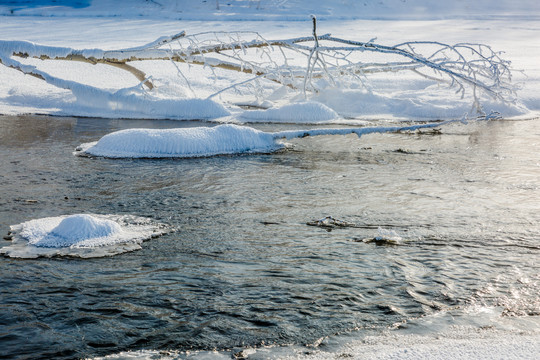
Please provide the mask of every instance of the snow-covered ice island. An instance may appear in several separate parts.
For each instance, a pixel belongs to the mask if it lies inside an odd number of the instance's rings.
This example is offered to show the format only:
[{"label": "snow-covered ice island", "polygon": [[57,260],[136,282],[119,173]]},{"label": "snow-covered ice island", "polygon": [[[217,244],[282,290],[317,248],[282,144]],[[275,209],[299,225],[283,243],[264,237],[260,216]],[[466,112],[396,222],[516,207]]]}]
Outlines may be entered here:
[{"label": "snow-covered ice island", "polygon": [[86,258],[91,258],[115,255],[141,249],[142,242],[164,234],[171,231],[163,224],[157,223],[151,219],[126,215],[75,214],[75,215],[53,217],[37,219],[11,226],[10,236],[11,244],[0,249],[0,254],[15,258],[31,258],[64,256]]},{"label": "snow-covered ice island", "polygon": [[258,130],[245,126],[230,124],[219,125],[214,127],[199,127],[180,129],[130,129],[114,132],[104,136],[98,142],[84,143],[77,147],[74,154],[80,156],[92,156],[112,158],[181,158],[204,157],[219,155],[224,155],[258,153],[270,153],[286,147],[282,140],[311,136],[355,134],[359,137],[366,134],[408,131],[414,131],[423,129],[438,128],[445,125],[455,123],[468,124],[466,120],[449,120],[442,122],[436,122],[403,126],[395,126],[328,128],[297,130],[291,130],[269,133]]}]

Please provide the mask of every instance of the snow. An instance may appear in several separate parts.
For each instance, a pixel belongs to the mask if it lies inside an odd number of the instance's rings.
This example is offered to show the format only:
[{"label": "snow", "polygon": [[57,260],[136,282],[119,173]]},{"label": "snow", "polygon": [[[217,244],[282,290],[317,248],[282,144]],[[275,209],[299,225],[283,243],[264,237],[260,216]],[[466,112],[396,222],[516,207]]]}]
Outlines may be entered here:
[{"label": "snow", "polygon": [[229,124],[212,127],[204,127],[169,129],[164,130],[158,129],[131,129],[123,130],[106,135],[96,142],[81,145],[79,154],[115,158],[128,158],[132,157],[155,158],[182,157],[196,157],[229,154],[246,153],[261,153],[274,151],[283,146],[276,144],[273,135],[247,127]]},{"label": "snow", "polygon": [[148,94],[139,86],[127,89],[123,89],[112,92],[87,85],[71,84],[71,89],[76,99],[76,103],[79,108],[84,108],[87,113],[110,118],[166,119],[186,120],[195,119],[203,120],[212,119],[228,116],[230,113],[224,106],[209,99],[185,98],[162,98]]},{"label": "snow", "polygon": [[[367,91],[363,89],[329,89],[314,96],[312,100],[320,102],[333,109],[339,109],[340,115],[347,118],[364,119],[387,119],[404,120],[419,119],[423,120],[436,119],[455,119],[471,112],[471,102],[456,97],[448,89],[436,85],[427,87],[422,91],[415,91],[414,96],[411,96],[410,90],[386,91]],[[506,117],[514,117],[526,114],[530,111],[522,104],[502,103],[485,97],[482,102],[485,110],[502,113]],[[404,81],[396,77],[396,82]]]},{"label": "snow", "polygon": [[66,217],[61,220],[59,224],[49,232],[43,231],[43,225],[38,222],[33,226],[25,227],[21,232],[21,236],[27,239],[29,244],[39,247],[55,248],[72,246],[83,247],[101,246],[108,243],[104,241],[119,234],[122,230],[119,224],[111,220],[105,219],[100,219],[87,214],[79,214]]},{"label": "snow", "polygon": [[158,224],[150,219],[126,215],[75,214],[30,220],[20,224],[11,226],[12,243],[0,249],[0,254],[10,257],[19,258],[29,258],[63,256],[68,256],[85,258],[109,256],[140,249],[143,241],[167,233],[166,227],[162,224]]},{"label": "snow", "polygon": [[[350,359],[371,359],[376,358],[381,360],[400,359],[404,360],[435,359],[473,360],[494,359],[535,359],[540,350],[540,343],[537,335],[520,335],[505,333],[483,338],[474,337],[465,338],[456,334],[448,338],[443,337],[435,338],[428,336],[378,336],[367,338],[360,342],[354,343],[343,349],[344,353],[353,354]],[[329,354],[324,352],[313,355],[286,357],[290,359],[301,359],[310,360],[327,359]]]},{"label": "snow", "polygon": [[[132,64],[146,73],[157,86],[151,92],[127,72],[106,65],[16,58],[8,56],[7,51],[15,50],[32,54],[44,53],[50,56],[64,56],[71,51],[84,51],[85,55],[99,58],[112,50],[125,50],[113,53],[119,58],[129,57],[129,51],[185,30],[188,35],[208,31],[257,31],[266,39],[284,39],[311,34],[310,12],[318,15],[318,32],[354,40],[367,41],[372,38],[379,44],[391,45],[408,40],[434,40],[452,44],[463,42],[476,42],[488,44],[496,51],[503,51],[503,58],[511,60],[514,71],[514,83],[518,86],[516,103],[502,103],[486,97],[481,100],[485,112],[498,111],[504,118],[533,118],[540,114],[540,96],[536,90],[540,83],[540,72],[537,65],[540,52],[538,41],[540,5],[537,1],[501,1],[494,4],[486,0],[472,3],[466,1],[432,2],[421,0],[388,0],[373,2],[340,1],[333,2],[300,0],[278,1],[221,1],[219,10],[214,1],[129,1],[95,0],[91,1],[40,1],[34,5],[21,1],[11,1],[0,6],[1,22],[0,58],[8,67],[17,64],[45,76],[49,83],[0,65],[0,113],[12,115],[34,113],[68,116],[95,116],[113,118],[199,119],[224,122],[248,122],[343,123],[373,119],[410,120],[456,119],[471,111],[472,100],[470,96],[460,97],[455,90],[403,72],[395,73],[367,74],[364,86],[346,89],[329,86],[318,93],[305,98],[270,81],[264,82],[262,92],[251,95],[241,95],[232,90],[216,96],[217,92],[233,84],[248,81],[251,75],[193,65],[173,64],[168,61],[143,61]],[[264,103],[267,110],[242,110],[236,104]],[[162,54],[164,50],[151,48],[148,53]],[[300,105],[306,103],[319,103],[319,108]]]},{"label": "snow", "polygon": [[269,133],[254,129],[250,127],[231,124],[220,125],[213,127],[202,127],[167,129],[130,129],[114,132],[106,135],[96,142],[81,144],[73,154],[80,156],[92,156],[112,158],[182,158],[203,157],[249,153],[269,153],[285,147],[278,140],[283,139],[290,139],[310,136],[355,134],[359,137],[365,134],[410,131],[439,127],[454,123],[468,123],[463,120],[450,120],[443,122],[436,122],[404,126],[394,126],[330,128],[291,130]]},{"label": "snow", "polygon": [[324,104],[316,102],[300,102],[286,105],[279,107],[263,110],[244,111],[239,117],[240,120],[244,122],[289,123],[310,123],[327,122],[339,118],[339,115],[333,110]]},{"label": "snow", "polygon": [[[393,359],[410,360],[430,359],[435,360],[451,359],[456,360],[482,360],[486,359],[515,360],[535,360],[540,350],[539,334],[513,333],[505,331],[481,331],[470,328],[457,327],[442,336],[437,337],[422,335],[407,335],[396,333],[387,333],[383,335],[367,336],[360,340],[347,342],[334,351],[322,350],[311,347],[265,347],[254,349],[249,348],[242,350],[242,354],[248,355],[249,359],[260,360],[264,359],[287,360],[315,360],[338,359],[366,360],[371,359],[389,360]],[[159,359],[163,360],[182,359],[204,360],[227,359],[234,358],[233,354],[238,354],[240,350],[234,350],[230,352],[206,351],[193,351],[188,353],[155,351],[149,350],[128,351],[94,359],[123,359],[136,360]]]}]

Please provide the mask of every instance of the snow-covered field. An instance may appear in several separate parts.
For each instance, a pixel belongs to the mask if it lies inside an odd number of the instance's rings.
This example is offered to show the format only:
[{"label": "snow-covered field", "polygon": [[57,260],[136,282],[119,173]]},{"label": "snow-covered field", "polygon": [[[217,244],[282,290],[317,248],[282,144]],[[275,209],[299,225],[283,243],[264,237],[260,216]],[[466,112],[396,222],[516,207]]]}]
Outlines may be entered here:
[{"label": "snow-covered field", "polygon": [[[368,42],[372,39],[379,44],[392,45],[407,41],[431,40],[450,44],[463,43],[485,43],[511,63],[516,94],[515,102],[504,103],[485,97],[481,99],[485,113],[498,112],[504,118],[538,118],[540,111],[540,4],[537,0],[507,1],[454,1],[436,2],[424,0],[342,1],[305,0],[217,1],[151,1],[76,0],[70,1],[9,1],[0,3],[0,52],[6,61],[11,51],[23,41],[55,47],[110,50],[136,47],[184,30],[188,35],[209,31],[256,31],[266,39],[284,39],[311,35],[311,14],[317,14],[319,34],[330,33],[341,38]],[[388,121],[425,121],[459,119],[470,114],[473,100],[469,95],[462,98],[455,90],[409,73],[385,73],[366,76],[369,86],[342,88],[330,86],[308,96],[271,82],[263,83],[256,96],[232,91],[213,96],[232,84],[249,80],[247,75],[195,65],[175,64],[169,61],[142,61],[137,63],[138,68],[151,75],[156,87],[152,91],[144,90],[141,82],[123,70],[102,64],[17,58],[18,62],[55,79],[47,82],[0,64],[0,114],[13,115],[32,113],[66,116],[161,119],[202,119],[228,123],[247,124],[256,122],[338,124],[384,124]],[[258,349],[252,357],[321,359],[331,357],[362,358],[478,358],[536,358],[540,350],[540,339],[537,333],[521,335],[516,331],[472,334],[465,338],[454,331],[451,336],[440,338],[433,335],[393,335],[349,341],[334,352],[295,353],[295,349]],[[256,133],[258,142],[248,149],[240,144],[241,151],[264,151],[276,148],[273,136],[265,133]],[[160,353],[150,352],[117,354],[112,358],[157,358]],[[201,150],[193,143],[190,152],[220,153],[221,145],[213,152],[206,146]],[[200,358],[231,357],[220,353],[195,354]],[[222,129],[244,129],[233,125],[223,125]],[[63,88],[60,84],[77,84],[70,90]],[[230,143],[225,133],[220,141]],[[217,140],[207,131],[202,135]]]}]

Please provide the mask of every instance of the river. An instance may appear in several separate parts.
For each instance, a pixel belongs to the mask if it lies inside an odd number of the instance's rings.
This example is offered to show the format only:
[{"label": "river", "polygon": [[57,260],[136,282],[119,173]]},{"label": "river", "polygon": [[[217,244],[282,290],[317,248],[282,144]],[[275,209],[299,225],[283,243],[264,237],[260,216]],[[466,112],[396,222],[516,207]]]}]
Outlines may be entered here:
[{"label": "river", "polygon": [[[65,359],[95,357],[130,350],[220,350],[315,344],[322,338],[379,331],[432,315],[476,307],[495,309],[498,319],[519,323],[519,332],[540,330],[540,128],[537,120],[509,121],[502,120],[444,127],[440,132],[332,136],[295,139],[286,150],[273,153],[186,159],[114,159],[74,157],[73,152],[79,144],[94,141],[114,130],[137,127],[164,128],[213,125],[199,122],[123,120],[38,116],[4,116],[0,118],[0,231],[6,236],[11,225],[37,218],[80,213],[127,214],[149,217],[172,227],[176,231],[144,243],[142,250],[101,259],[43,258],[28,260],[0,258],[0,358]],[[308,226],[308,222],[330,216],[355,226],[331,228]],[[258,129],[270,131],[296,128],[300,125],[256,125]],[[384,242],[384,233],[399,240]],[[8,240],[0,240],[0,246],[10,245]]]}]

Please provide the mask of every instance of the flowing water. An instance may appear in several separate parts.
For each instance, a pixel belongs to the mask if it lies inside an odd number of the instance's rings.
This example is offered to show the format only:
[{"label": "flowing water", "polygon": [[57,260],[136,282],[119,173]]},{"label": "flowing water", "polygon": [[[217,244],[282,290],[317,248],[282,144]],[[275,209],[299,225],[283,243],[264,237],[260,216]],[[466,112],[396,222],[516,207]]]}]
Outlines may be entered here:
[{"label": "flowing water", "polygon": [[[144,243],[142,250],[111,257],[91,259],[47,258],[24,260],[0,257],[0,358],[84,358],[140,349],[206,350],[317,343],[321,338],[388,329],[394,325],[458,309],[477,307],[496,309],[498,319],[527,320],[524,331],[540,329],[540,129],[537,121],[496,121],[444,127],[441,134],[377,134],[362,136],[326,136],[293,140],[291,149],[272,154],[226,156],[192,159],[124,159],[82,158],[71,155],[75,147],[115,130],[136,127],[164,128],[211,125],[194,122],[115,120],[32,116],[24,117],[0,117],[0,230],[5,236],[11,225],[37,218],[79,213],[126,214],[148,217],[168,224],[177,231]],[[355,226],[326,228],[305,224],[329,215]],[[297,125],[258,125],[259,129],[270,131],[301,127]],[[383,234],[391,234],[397,242],[369,241]],[[9,241],[0,239],[0,246],[9,245]]]}]

